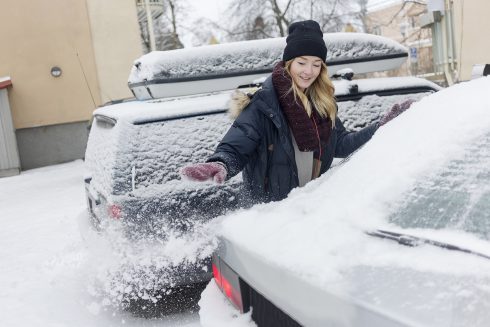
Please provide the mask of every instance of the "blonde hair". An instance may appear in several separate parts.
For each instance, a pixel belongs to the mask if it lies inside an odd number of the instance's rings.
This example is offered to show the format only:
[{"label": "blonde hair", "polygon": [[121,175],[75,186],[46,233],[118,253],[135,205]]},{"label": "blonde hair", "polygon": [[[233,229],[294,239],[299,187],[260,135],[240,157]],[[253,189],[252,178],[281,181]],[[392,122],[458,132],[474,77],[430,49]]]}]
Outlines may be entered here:
[{"label": "blonde hair", "polygon": [[[326,64],[322,62],[321,70],[319,75],[311,85],[303,92],[296,84],[293,79],[292,87],[291,88],[294,94],[295,100],[298,96],[308,115],[311,117],[312,109],[312,104],[322,118],[330,117],[332,121],[332,126],[334,126],[337,111],[336,102],[334,94],[335,89],[329,77]],[[285,62],[285,70],[291,77],[290,67],[294,59]]]}]

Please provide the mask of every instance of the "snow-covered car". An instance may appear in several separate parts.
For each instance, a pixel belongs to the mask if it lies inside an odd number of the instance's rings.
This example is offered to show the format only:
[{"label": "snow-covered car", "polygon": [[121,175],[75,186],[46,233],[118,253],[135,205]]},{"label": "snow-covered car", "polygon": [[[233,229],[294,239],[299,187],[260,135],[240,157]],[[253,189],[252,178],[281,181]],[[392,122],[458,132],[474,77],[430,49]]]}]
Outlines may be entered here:
[{"label": "snow-covered car", "polygon": [[[233,89],[240,84],[250,84],[258,76],[268,72],[273,62],[280,58],[284,39],[266,41],[262,40],[149,54],[137,60],[131,74],[129,84],[137,99],[99,108],[94,113],[85,159],[87,170],[85,181],[89,218],[96,231],[104,230],[106,225],[116,225],[121,227],[130,244],[154,242],[161,251],[148,251],[159,257],[145,260],[145,272],[132,274],[125,282],[132,283],[139,279],[136,286],[111,288],[120,290],[124,298],[147,297],[166,288],[206,282],[211,279],[211,252],[205,244],[196,245],[196,239],[203,239],[203,225],[212,218],[248,205],[240,193],[242,181],[241,174],[222,185],[192,183],[180,180],[179,169],[189,163],[202,162],[211,155],[219,141],[232,123],[227,113],[227,104]],[[347,80],[343,78],[334,81],[340,116],[348,128],[356,130],[376,121],[395,104],[408,99],[417,100],[440,89],[437,85],[423,79],[410,77]],[[406,59],[406,50],[395,42],[374,36],[354,37],[340,33],[344,36],[325,36],[330,48],[327,60],[331,74],[346,72],[345,65],[352,65],[359,73],[394,68]],[[165,251],[178,240],[190,240],[189,253],[183,248],[169,256]],[[224,58],[235,65],[231,72],[218,65],[215,72],[208,68],[218,60],[222,63]],[[204,75],[194,75],[194,71],[201,71]],[[205,93],[192,94],[198,90]],[[139,255],[125,256],[135,258]]]},{"label": "snow-covered car", "polygon": [[[490,97],[490,76],[452,86],[422,99],[396,119],[379,129],[368,144],[332,172],[292,192],[288,198],[280,202],[256,206],[248,210],[234,213],[223,219],[218,250],[213,257],[214,279],[203,294],[202,304],[215,303],[205,298],[216,296],[217,285],[234,306],[260,326],[488,326],[490,319]],[[227,312],[203,306],[200,311]]]}]

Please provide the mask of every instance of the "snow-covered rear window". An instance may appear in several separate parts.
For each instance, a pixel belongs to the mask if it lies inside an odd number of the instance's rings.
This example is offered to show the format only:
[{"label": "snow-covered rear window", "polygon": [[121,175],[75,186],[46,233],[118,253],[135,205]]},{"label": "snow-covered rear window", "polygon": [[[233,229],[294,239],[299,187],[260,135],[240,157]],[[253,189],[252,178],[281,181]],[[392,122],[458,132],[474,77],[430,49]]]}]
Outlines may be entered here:
[{"label": "snow-covered rear window", "polygon": [[131,177],[131,167],[135,166],[135,185],[136,189],[147,187],[153,184],[164,184],[172,180],[179,179],[179,169],[189,163],[204,162],[213,152],[232,122],[226,113],[220,113],[187,118],[135,125],[135,136],[125,149],[125,156],[132,158],[132,164],[122,168]]},{"label": "snow-covered rear window", "polygon": [[450,161],[445,167],[419,180],[411,191],[404,196],[401,203],[396,204],[397,208],[391,217],[392,222],[406,228],[426,228],[441,229],[446,228],[460,230],[473,233],[486,240],[490,240],[490,133],[487,134],[468,147],[463,155]]},{"label": "snow-covered rear window", "polygon": [[384,96],[372,95],[364,96],[359,100],[343,101],[339,101],[338,104],[339,109],[338,114],[346,129],[356,131],[361,129],[372,123],[378,121],[384,113],[388,112],[395,104],[403,102],[410,99],[416,101],[432,93],[430,92],[424,92],[420,93],[395,95],[388,95]]},{"label": "snow-covered rear window", "polygon": [[[164,192],[165,187],[171,188],[176,186],[171,181],[180,180],[179,169],[189,163],[204,162],[213,152],[232,122],[228,115],[225,112],[135,125],[121,120],[114,126],[95,120],[91,131],[87,148],[86,159],[87,167],[92,175],[91,185],[106,196],[112,195],[123,195],[135,191],[140,195],[150,195],[159,192]],[[152,191],[147,194],[142,190],[152,186]]]}]

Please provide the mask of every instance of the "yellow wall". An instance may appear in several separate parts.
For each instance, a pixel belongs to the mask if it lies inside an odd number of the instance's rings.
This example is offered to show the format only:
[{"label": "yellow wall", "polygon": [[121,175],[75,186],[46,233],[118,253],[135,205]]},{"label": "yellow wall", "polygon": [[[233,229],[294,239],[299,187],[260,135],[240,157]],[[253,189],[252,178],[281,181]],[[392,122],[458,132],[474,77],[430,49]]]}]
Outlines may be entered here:
[{"label": "yellow wall", "polygon": [[137,13],[134,0],[87,0],[87,5],[89,13],[98,77],[100,87],[102,103],[113,100],[133,96],[127,85],[128,78],[133,62],[143,54],[137,17]]},{"label": "yellow wall", "polygon": [[[0,54],[0,76],[11,76],[13,86],[9,92],[9,96],[14,124],[16,129],[68,122],[87,120],[96,104],[100,103],[88,17],[84,0],[52,0],[48,1],[30,0],[18,0],[14,1],[3,1],[0,12],[0,43],[2,47]],[[62,70],[62,76],[56,79],[50,75],[51,66],[59,66]]]},{"label": "yellow wall", "polygon": [[[96,107],[110,100],[132,96],[126,84],[133,60],[142,55],[134,0],[52,0],[48,1],[32,0],[20,0],[12,1],[2,0],[0,4],[0,76],[11,76],[13,86],[9,91],[9,97],[15,129],[89,120],[92,112]],[[63,74],[58,78],[51,77],[50,71],[53,66],[60,66]]]},{"label": "yellow wall", "polygon": [[460,61],[459,70],[459,80],[469,80],[471,77],[471,71],[474,64],[490,64],[490,42],[488,42],[490,35],[490,19],[487,18],[490,11],[490,1],[486,0],[454,0],[453,11],[454,26],[455,32],[454,39],[456,46],[457,57]]}]

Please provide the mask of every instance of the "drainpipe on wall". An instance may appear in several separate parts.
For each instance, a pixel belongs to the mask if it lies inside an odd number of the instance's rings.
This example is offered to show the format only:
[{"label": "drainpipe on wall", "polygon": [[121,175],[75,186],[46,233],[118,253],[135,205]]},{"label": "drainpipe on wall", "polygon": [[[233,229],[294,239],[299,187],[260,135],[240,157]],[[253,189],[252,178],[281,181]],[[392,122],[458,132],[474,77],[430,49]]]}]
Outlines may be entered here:
[{"label": "drainpipe on wall", "polygon": [[443,47],[444,59],[443,63],[444,67],[444,72],[449,86],[454,84],[453,74],[455,73],[455,65],[454,46],[453,37],[452,12],[452,0],[444,0],[445,14],[441,23],[442,25],[442,31]]},{"label": "drainpipe on wall", "polygon": [[153,25],[153,19],[151,10],[149,4],[149,0],[143,0],[145,1],[145,5],[147,20],[149,36],[150,44],[150,51],[155,51],[156,47],[155,43],[155,39]]},{"label": "drainpipe on wall", "polygon": [[455,52],[453,38],[454,34],[453,30],[452,11],[452,0],[427,0],[427,8],[433,20],[432,22],[426,22],[432,25],[433,45],[434,64],[436,71],[442,73],[448,85],[454,85],[454,77],[457,73],[456,66]]},{"label": "drainpipe on wall", "polygon": [[451,60],[450,65],[451,63],[451,70],[457,82],[459,81],[459,75],[458,64],[459,60],[457,60],[457,56],[455,47],[454,36],[453,12],[453,0],[448,0],[447,19],[446,24],[447,22],[446,26],[448,30],[448,39],[450,47],[449,50],[450,50]]},{"label": "drainpipe on wall", "polygon": [[449,63],[448,48],[449,46],[447,28],[447,10],[445,10],[445,14],[441,22],[441,34],[442,43],[443,61],[442,61],[444,72],[446,79],[447,82],[449,86],[453,85],[454,83],[452,76],[452,74],[449,70]]},{"label": "drainpipe on wall", "polygon": [[8,95],[8,89],[13,86],[10,77],[0,77],[0,178],[16,175],[20,174],[20,161],[17,144],[15,130],[12,119]]}]

